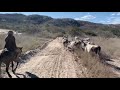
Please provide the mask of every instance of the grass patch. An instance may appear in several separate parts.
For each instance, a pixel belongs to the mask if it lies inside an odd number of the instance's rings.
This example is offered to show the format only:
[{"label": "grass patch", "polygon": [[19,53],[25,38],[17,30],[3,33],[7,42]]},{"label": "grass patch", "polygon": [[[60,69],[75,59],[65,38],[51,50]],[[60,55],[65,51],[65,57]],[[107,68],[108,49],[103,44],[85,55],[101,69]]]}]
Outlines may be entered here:
[{"label": "grass patch", "polygon": [[78,49],[78,50],[75,51],[75,52],[79,59],[77,62],[80,63],[82,63],[83,66],[87,68],[87,74],[89,77],[90,78],[115,78],[118,76],[111,71],[113,70],[110,70],[110,68],[108,66],[101,62],[99,58],[95,56],[93,56],[95,57],[91,56],[91,54],[84,52]]},{"label": "grass patch", "polygon": [[[15,35],[16,41],[17,46],[19,47],[23,47],[23,52],[25,52],[29,50],[36,49],[36,48],[41,46],[46,42],[51,39],[46,38],[43,38],[35,36],[23,34],[21,35]],[[3,49],[5,44],[5,39],[6,35],[0,35],[0,49]]]}]

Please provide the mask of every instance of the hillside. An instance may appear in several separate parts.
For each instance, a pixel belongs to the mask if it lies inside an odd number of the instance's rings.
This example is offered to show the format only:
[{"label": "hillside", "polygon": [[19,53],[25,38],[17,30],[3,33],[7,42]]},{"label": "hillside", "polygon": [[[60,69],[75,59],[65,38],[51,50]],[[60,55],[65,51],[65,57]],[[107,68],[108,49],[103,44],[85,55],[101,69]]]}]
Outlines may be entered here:
[{"label": "hillside", "polygon": [[55,38],[55,37],[64,35],[68,35],[75,36],[73,35],[88,36],[95,36],[112,37],[119,37],[120,35],[120,25],[115,25],[109,24],[109,25],[89,22],[85,21],[81,21],[68,18],[60,19],[55,19],[47,16],[37,15],[30,15],[28,16],[20,14],[0,14],[0,28],[5,29],[12,29],[19,32],[23,32],[31,34],[33,34],[44,37],[51,37]]}]

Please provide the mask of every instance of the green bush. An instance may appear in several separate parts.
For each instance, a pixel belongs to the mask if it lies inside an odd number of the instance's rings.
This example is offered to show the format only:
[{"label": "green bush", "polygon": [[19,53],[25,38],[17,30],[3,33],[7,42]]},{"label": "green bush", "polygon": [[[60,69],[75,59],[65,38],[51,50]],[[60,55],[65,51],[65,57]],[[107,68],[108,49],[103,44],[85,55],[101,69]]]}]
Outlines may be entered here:
[{"label": "green bush", "polygon": [[120,30],[116,29],[110,31],[112,32],[112,33],[117,36],[120,37]]},{"label": "green bush", "polygon": [[84,34],[91,36],[96,36],[98,35],[93,32],[87,32]]}]

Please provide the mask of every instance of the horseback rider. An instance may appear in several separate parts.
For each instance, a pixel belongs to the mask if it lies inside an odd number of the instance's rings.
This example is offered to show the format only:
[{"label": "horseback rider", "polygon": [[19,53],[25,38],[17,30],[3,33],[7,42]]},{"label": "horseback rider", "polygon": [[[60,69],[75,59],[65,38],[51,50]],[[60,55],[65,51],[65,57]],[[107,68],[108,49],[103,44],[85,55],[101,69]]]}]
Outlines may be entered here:
[{"label": "horseback rider", "polygon": [[15,38],[13,35],[14,34],[13,31],[9,31],[8,34],[8,35],[5,39],[5,43],[6,41],[4,48],[5,49],[6,49],[11,52],[14,52],[16,49],[17,48]]}]

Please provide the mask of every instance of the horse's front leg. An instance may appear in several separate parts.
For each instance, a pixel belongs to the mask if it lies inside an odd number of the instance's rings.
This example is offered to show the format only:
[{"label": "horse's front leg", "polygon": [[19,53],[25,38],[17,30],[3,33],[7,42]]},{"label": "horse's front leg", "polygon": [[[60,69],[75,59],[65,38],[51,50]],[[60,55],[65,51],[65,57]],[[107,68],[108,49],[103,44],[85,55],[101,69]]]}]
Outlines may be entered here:
[{"label": "horse's front leg", "polygon": [[14,69],[14,64],[12,60],[12,70],[13,74],[15,74]]},{"label": "horse's front leg", "polygon": [[17,62],[16,68],[13,70],[14,72],[15,75],[15,72],[19,64],[19,62]]},{"label": "horse's front leg", "polygon": [[1,62],[0,65],[0,78],[2,78],[1,69]]},{"label": "horse's front leg", "polygon": [[19,78],[21,77],[17,76],[17,74],[15,73],[19,63],[17,62],[16,68],[14,70],[13,66],[14,68],[14,63],[12,61],[12,71],[15,76]]},{"label": "horse's front leg", "polygon": [[9,72],[8,70],[9,68],[10,63],[6,64],[6,71],[9,77],[12,78],[12,77]]}]

